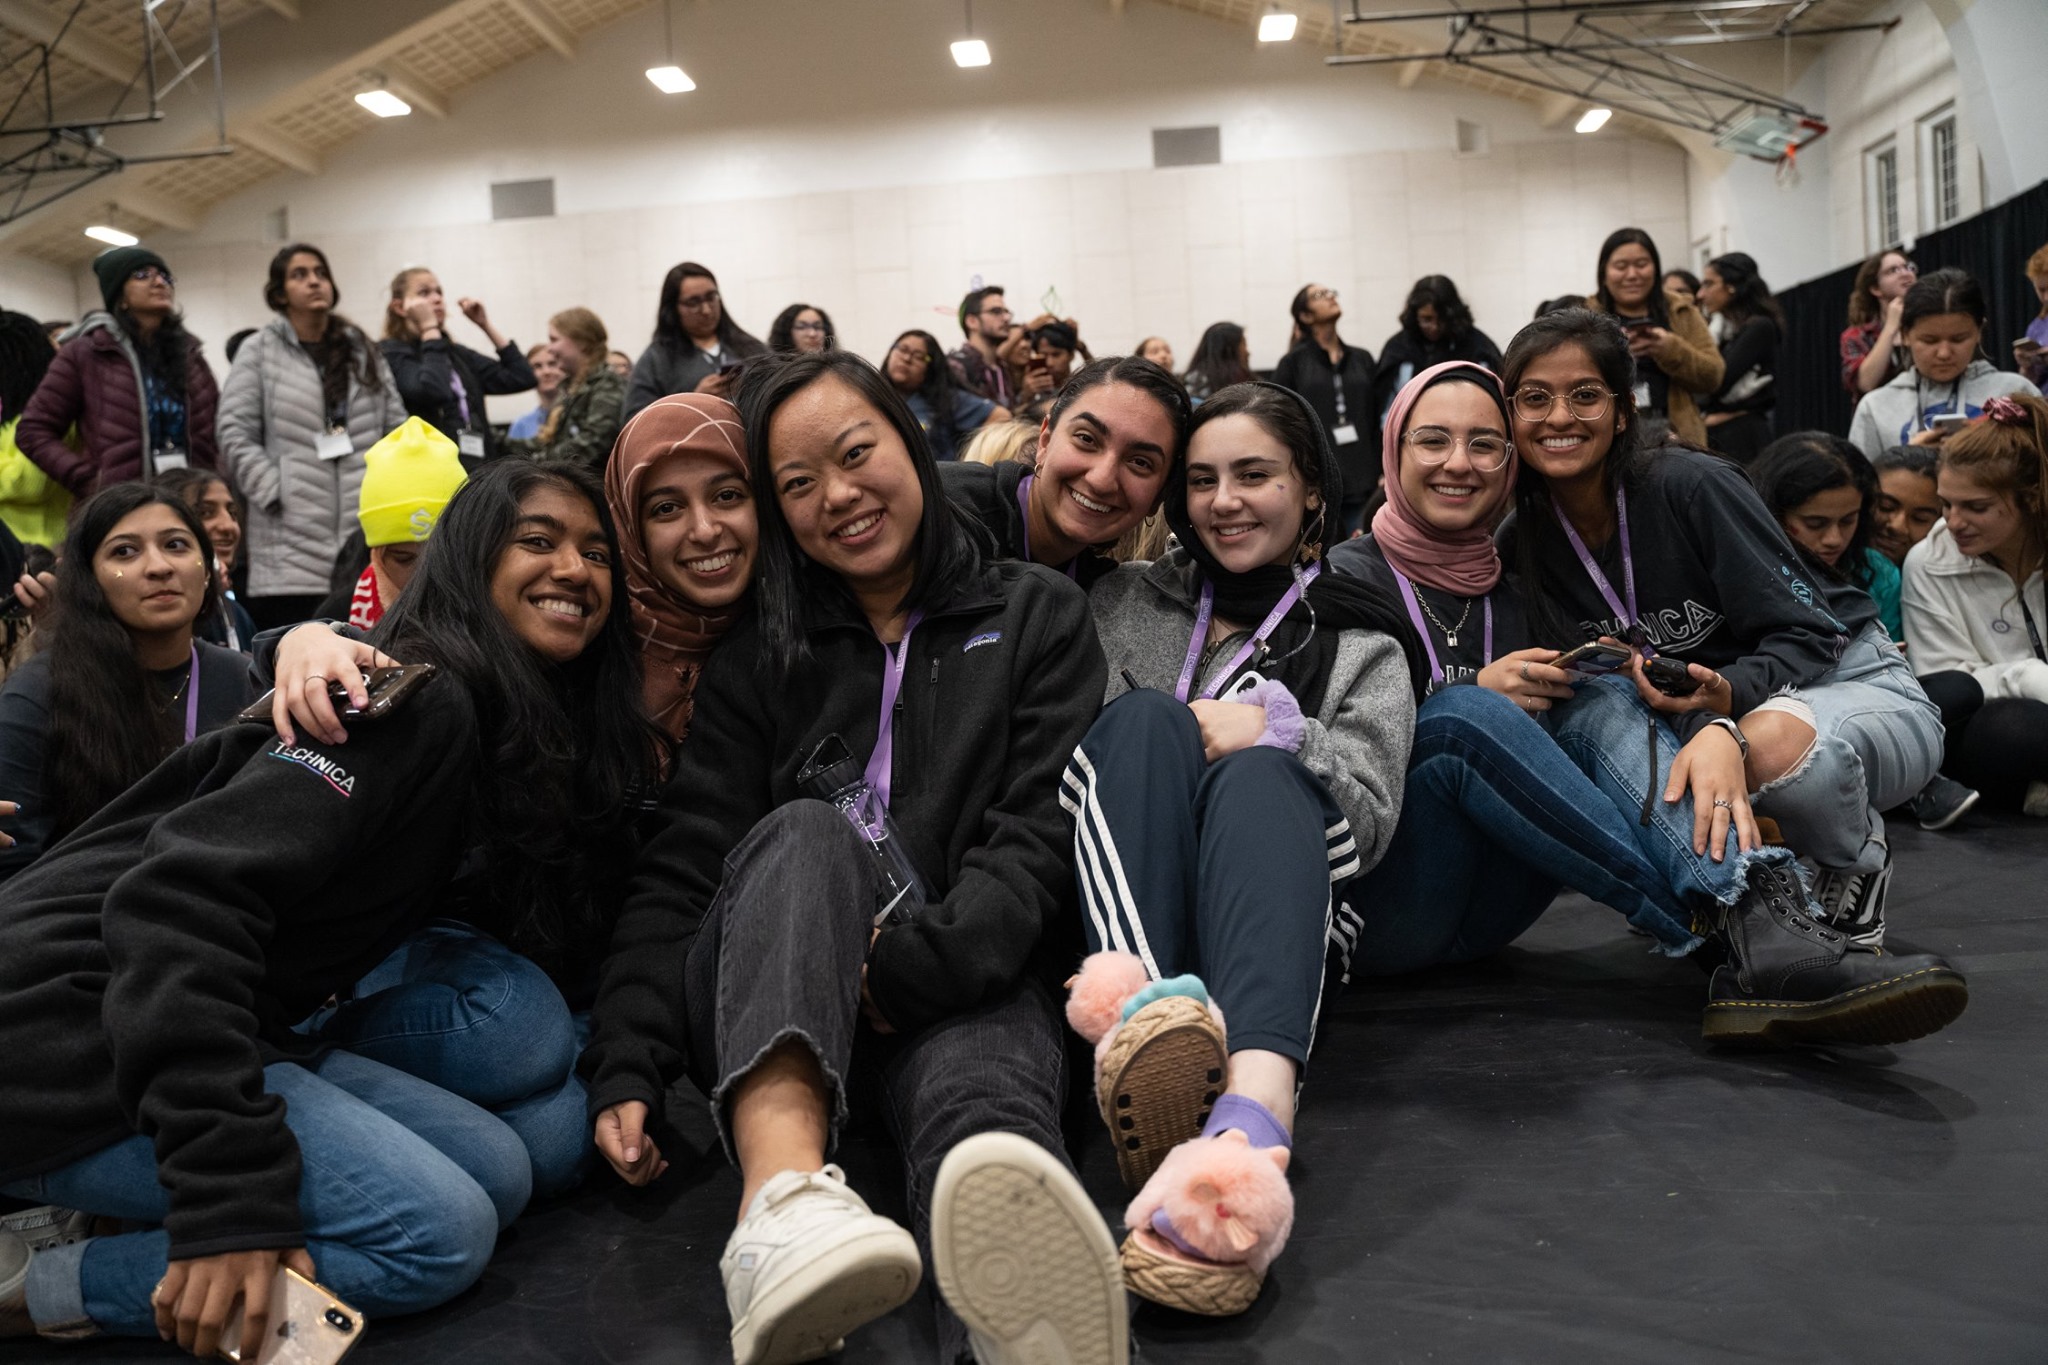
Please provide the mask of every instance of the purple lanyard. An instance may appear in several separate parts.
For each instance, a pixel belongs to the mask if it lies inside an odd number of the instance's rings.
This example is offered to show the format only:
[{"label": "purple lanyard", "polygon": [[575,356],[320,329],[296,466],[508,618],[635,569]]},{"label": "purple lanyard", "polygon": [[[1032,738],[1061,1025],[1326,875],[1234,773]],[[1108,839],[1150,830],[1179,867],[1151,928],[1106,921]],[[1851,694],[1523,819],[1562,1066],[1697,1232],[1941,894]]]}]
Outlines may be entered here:
[{"label": "purple lanyard", "polygon": [[[1409,578],[1389,563],[1388,567],[1397,579],[1410,619],[1423,643],[1431,666],[1433,680],[1439,683],[1445,681],[1445,671],[1439,662],[1430,631],[1421,612],[1416,591]],[[1493,661],[1493,614],[1490,594],[1483,596],[1483,647],[1482,666]],[[1447,644],[1454,643],[1451,633],[1447,632]]]},{"label": "purple lanyard", "polygon": [[[1203,699],[1212,699],[1221,688],[1271,635],[1288,611],[1320,573],[1322,565],[1318,562],[1311,565],[1282,596],[1257,630],[1220,671],[1215,672],[1212,682],[1201,693]],[[1183,703],[1188,702],[1213,615],[1214,585],[1205,581],[1187,655],[1177,683],[1175,697]]]},{"label": "purple lanyard", "polygon": [[[1029,492],[1035,481],[1035,474],[1028,474],[1018,483],[1017,500],[1022,526],[1024,557],[1027,562],[1031,562],[1028,504]],[[1077,581],[1077,560],[1070,560],[1063,570],[1070,579]]]},{"label": "purple lanyard", "polygon": [[[1622,616],[1625,632],[1637,625],[1636,594],[1628,526],[1625,491],[1617,487],[1616,504],[1618,531],[1623,565],[1626,602],[1617,597],[1610,582],[1598,565],[1571,521],[1553,502],[1553,510],[1580,561],[1594,584],[1612,610]],[[1644,654],[1654,657],[1655,651],[1644,645]]]},{"label": "purple lanyard", "polygon": [[469,426],[471,418],[470,409],[460,371],[454,368],[451,361],[451,389],[457,402],[461,424],[465,429]]},{"label": "purple lanyard", "polygon": [[196,737],[198,718],[199,688],[199,654],[196,643],[192,644],[184,734],[185,742],[189,743]]},{"label": "purple lanyard", "polygon": [[922,610],[911,612],[892,659],[886,659],[882,683],[877,739],[865,770],[866,783],[875,793],[884,811],[890,805],[893,771],[893,721],[913,632],[922,619]]}]

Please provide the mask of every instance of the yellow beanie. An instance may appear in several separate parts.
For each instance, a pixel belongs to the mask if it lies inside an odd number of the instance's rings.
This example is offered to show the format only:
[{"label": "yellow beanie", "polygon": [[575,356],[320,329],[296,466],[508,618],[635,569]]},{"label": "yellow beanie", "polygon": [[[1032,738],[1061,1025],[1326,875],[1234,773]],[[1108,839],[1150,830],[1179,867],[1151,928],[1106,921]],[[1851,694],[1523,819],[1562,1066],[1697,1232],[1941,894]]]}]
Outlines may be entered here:
[{"label": "yellow beanie", "polygon": [[359,517],[369,547],[428,540],[443,508],[466,479],[455,442],[415,415],[374,444],[365,454],[366,470],[360,488]]}]

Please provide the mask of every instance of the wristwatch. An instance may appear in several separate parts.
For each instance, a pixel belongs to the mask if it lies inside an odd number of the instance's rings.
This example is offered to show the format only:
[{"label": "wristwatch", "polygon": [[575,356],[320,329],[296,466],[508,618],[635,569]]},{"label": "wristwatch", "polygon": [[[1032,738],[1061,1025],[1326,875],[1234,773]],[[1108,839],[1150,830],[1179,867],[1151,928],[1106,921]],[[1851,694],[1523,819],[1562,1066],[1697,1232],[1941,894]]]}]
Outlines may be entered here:
[{"label": "wristwatch", "polygon": [[1712,727],[1723,728],[1738,744],[1742,759],[1746,762],[1749,755],[1749,743],[1736,721],[1727,717],[1715,717],[1709,723]]}]

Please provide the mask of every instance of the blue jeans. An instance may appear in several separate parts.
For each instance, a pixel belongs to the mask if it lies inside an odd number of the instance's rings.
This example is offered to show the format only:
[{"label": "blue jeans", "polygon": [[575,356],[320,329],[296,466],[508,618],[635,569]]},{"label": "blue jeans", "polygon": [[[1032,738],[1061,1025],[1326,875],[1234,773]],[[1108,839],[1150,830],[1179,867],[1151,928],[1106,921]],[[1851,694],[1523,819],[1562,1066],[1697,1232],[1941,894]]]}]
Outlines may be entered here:
[{"label": "blue jeans", "polygon": [[[1363,925],[1354,962],[1366,974],[1384,975],[1478,959],[1506,946],[1537,921],[1561,887],[1571,887],[1620,911],[1671,956],[1689,952],[1699,941],[1690,929],[1696,908],[1740,896],[1742,871],[1730,840],[1728,861],[1720,863],[1692,854],[1691,799],[1669,807],[1659,800],[1649,827],[1638,823],[1648,764],[1645,722],[1585,693],[1563,710],[1576,721],[1559,740],[1507,697],[1477,686],[1449,686],[1427,699],[1419,711],[1401,817],[1388,853],[1351,893]],[[1659,751],[1667,766],[1676,737]]]},{"label": "blue jeans", "polygon": [[1879,811],[1907,803],[1936,773],[1944,754],[1940,713],[1880,625],[1873,623],[1853,638],[1836,668],[1814,684],[1786,692],[1812,709],[1817,738],[1807,761],[1788,776],[1766,785],[1753,798],[1754,811],[1777,821],[1789,843],[1821,868],[1860,873],[1876,872],[1887,858],[1884,826]]},{"label": "blue jeans", "polygon": [[[371,1318],[421,1311],[441,1304],[476,1282],[492,1254],[497,1234],[522,1211],[530,1194],[530,1166],[518,1138],[488,1113],[421,1080],[337,1050],[310,1066],[275,1062],[264,1069],[265,1088],[286,1100],[286,1120],[301,1153],[300,1209],[305,1239],[322,1284]],[[102,1237],[40,1252],[30,1264],[28,1311],[40,1331],[152,1337],[157,1331],[149,1297],[167,1269],[168,1234],[159,1229]],[[159,1226],[170,1212],[150,1138],[137,1134],[60,1169],[6,1185],[6,1195]]]},{"label": "blue jeans", "polygon": [[301,1031],[421,1079],[492,1112],[518,1135],[531,1156],[533,1193],[541,1198],[566,1193],[583,1179],[596,1155],[582,1086],[573,1069],[588,1034],[588,1017],[574,1015],[547,974],[529,959],[466,925],[442,920],[414,934],[358,982],[351,999],[314,1015]]}]

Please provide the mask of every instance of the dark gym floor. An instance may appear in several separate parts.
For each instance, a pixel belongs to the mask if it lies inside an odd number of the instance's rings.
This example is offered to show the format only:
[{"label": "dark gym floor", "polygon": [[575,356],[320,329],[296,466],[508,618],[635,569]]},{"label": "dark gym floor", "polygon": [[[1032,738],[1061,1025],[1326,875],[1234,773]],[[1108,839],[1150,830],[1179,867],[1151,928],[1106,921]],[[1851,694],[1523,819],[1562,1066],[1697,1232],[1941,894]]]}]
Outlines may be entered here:
[{"label": "dark gym floor", "polygon": [[[1295,1236],[1250,1315],[1218,1323],[1141,1309],[1136,1326],[1144,1362],[1825,1362],[2048,1362],[2048,823],[1971,815],[1956,831],[1932,836],[1894,820],[1893,946],[1942,951],[1969,975],[1971,1006],[1946,1032],[1893,1050],[1763,1055],[1714,1053],[1697,1036],[1704,979],[1690,964],[1653,958],[1613,913],[1574,897],[1561,901],[1515,948],[1482,965],[1354,986],[1326,1022],[1300,1122]],[[686,1131],[697,1148],[644,1194],[604,1177],[579,1196],[522,1218],[477,1289],[431,1315],[374,1325],[350,1364],[523,1365],[533,1362],[730,1362],[717,1258],[731,1226],[738,1186],[701,1122]],[[849,1364],[932,1360],[930,1301],[924,1295],[856,1336],[841,1359]],[[902,1216],[897,1166],[878,1139],[858,1139],[841,1154],[853,1182],[881,1211]],[[168,1349],[136,1343],[72,1349],[0,1348],[0,1362],[175,1359]],[[1084,1136],[1083,1179],[1114,1223],[1125,1202],[1100,1128]]]}]

